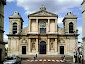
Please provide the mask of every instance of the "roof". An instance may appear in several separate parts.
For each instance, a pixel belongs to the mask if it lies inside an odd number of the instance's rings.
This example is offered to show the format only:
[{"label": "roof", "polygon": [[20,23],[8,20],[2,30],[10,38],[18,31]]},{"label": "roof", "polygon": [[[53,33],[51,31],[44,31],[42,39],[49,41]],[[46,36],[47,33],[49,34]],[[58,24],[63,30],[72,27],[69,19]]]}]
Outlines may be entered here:
[{"label": "roof", "polygon": [[16,11],[17,12],[15,12],[10,16],[8,17],[11,18],[22,18],[20,14]]},{"label": "roof", "polygon": [[33,13],[27,16],[30,17],[57,17],[59,16],[55,14],[50,12],[46,11],[46,9],[44,5],[42,5],[40,9],[40,11]]},{"label": "roof", "polygon": [[9,15],[9,19],[20,19],[24,22],[20,14],[16,11],[17,12],[14,12],[10,17]]},{"label": "roof", "polygon": [[66,19],[77,19],[78,17],[71,12],[68,12],[65,16],[63,20],[64,21]]}]

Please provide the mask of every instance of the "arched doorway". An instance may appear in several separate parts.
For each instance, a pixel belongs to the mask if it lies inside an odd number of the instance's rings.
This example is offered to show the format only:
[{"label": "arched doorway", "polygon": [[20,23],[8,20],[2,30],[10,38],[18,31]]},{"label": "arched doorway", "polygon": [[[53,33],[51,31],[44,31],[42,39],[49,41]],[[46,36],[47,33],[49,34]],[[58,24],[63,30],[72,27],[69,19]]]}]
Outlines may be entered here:
[{"label": "arched doorway", "polygon": [[46,42],[45,41],[41,41],[40,44],[40,54],[46,54]]}]

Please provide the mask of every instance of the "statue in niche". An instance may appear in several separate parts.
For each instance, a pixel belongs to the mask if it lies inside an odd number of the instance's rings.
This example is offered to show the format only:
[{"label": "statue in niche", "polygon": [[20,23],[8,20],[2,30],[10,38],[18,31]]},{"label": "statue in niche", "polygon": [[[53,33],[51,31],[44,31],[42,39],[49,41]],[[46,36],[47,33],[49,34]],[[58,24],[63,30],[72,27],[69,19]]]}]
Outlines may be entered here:
[{"label": "statue in niche", "polygon": [[53,49],[53,42],[51,40],[51,47],[50,45],[52,51]]},{"label": "statue in niche", "polygon": [[35,43],[33,41],[32,46],[33,51],[35,48]]}]

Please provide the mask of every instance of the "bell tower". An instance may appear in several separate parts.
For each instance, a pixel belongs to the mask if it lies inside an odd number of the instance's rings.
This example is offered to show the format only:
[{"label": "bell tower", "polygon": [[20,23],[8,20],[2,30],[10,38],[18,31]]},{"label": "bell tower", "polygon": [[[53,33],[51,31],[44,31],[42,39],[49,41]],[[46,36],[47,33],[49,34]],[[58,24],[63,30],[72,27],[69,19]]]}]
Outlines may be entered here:
[{"label": "bell tower", "polygon": [[75,33],[77,32],[77,27],[76,23],[77,25],[76,21],[77,23],[77,18],[72,12],[68,12],[65,16],[63,20],[64,33],[67,34],[72,33],[70,34]]},{"label": "bell tower", "polygon": [[9,17],[9,24],[10,22],[9,30],[9,34],[14,34],[12,35],[19,34],[20,34],[23,28],[23,22],[24,22],[20,14],[16,11],[17,12],[15,12],[10,16]]}]

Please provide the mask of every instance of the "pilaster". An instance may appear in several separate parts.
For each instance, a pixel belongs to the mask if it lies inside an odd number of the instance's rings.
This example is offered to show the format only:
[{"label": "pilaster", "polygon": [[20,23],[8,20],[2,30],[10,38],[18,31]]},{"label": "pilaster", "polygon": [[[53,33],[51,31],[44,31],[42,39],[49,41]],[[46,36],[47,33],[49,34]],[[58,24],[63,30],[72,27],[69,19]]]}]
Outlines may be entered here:
[{"label": "pilaster", "polygon": [[50,19],[48,19],[48,32],[50,32]]},{"label": "pilaster", "polygon": [[55,32],[57,32],[57,19],[55,19]]},{"label": "pilaster", "polygon": [[8,38],[8,51],[11,51],[11,38]]},{"label": "pilaster", "polygon": [[38,19],[36,19],[36,31],[38,34]]},{"label": "pilaster", "polygon": [[36,52],[38,52],[38,39],[36,39]]},{"label": "pilaster", "polygon": [[47,46],[48,44],[47,48],[47,52],[49,52],[49,47],[50,39],[48,39],[48,43]]},{"label": "pilaster", "polygon": [[29,47],[28,51],[31,52],[31,39],[29,39],[29,41],[28,46],[29,44],[28,49]]},{"label": "pilaster", "polygon": [[57,52],[57,39],[55,39],[55,52]]},{"label": "pilaster", "polygon": [[29,19],[29,34],[31,31],[31,27],[30,29],[31,23],[31,19]]}]

